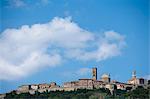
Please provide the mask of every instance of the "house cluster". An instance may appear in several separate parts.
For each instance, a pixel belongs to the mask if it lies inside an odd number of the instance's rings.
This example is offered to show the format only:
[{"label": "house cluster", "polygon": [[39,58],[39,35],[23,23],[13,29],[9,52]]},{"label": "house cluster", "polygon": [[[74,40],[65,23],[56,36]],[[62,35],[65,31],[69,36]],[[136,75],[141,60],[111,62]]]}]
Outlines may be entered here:
[{"label": "house cluster", "polygon": [[54,82],[52,82],[49,84],[45,83],[41,84],[37,84],[25,85],[19,86],[19,87],[16,91],[17,94],[24,93],[30,92],[28,93],[32,94],[35,94],[36,91],[40,92],[40,93],[48,91],[56,91],[53,89],[57,89],[61,87]]},{"label": "house cluster", "polygon": [[112,94],[115,89],[127,90],[131,90],[134,89],[139,86],[144,86],[142,87],[146,88],[150,85],[148,85],[148,80],[147,80],[143,78],[137,78],[136,76],[136,72],[134,71],[133,70],[132,77],[127,83],[124,83],[120,82],[113,80],[112,81],[109,74],[103,74],[99,80],[97,78],[97,68],[92,68],[92,78],[89,79],[89,78],[80,79],[76,81],[66,82],[61,86],[57,85],[55,82],[51,82],[50,84],[43,83],[45,84],[37,84],[25,85],[19,86],[19,87],[16,91],[17,94],[29,92],[31,94],[35,94],[35,92],[39,92],[42,93],[48,91],[48,92],[51,91],[73,91],[79,89],[88,89],[101,88],[105,88],[109,89]]},{"label": "house cluster", "polygon": [[96,89],[101,88],[105,88],[109,89],[112,94],[115,89],[126,90],[130,90],[134,89],[139,86],[143,86],[145,88],[149,87],[148,86],[148,80],[147,80],[143,78],[137,78],[136,75],[136,71],[133,71],[132,76],[133,77],[129,80],[128,81],[127,83],[117,82],[119,81],[111,80],[111,79],[109,74],[104,74],[102,75],[100,80],[97,79],[97,68],[92,68],[92,79],[80,79],[77,81],[65,82],[63,86],[65,88],[73,88],[74,90],[79,89],[91,89],[98,88]]}]

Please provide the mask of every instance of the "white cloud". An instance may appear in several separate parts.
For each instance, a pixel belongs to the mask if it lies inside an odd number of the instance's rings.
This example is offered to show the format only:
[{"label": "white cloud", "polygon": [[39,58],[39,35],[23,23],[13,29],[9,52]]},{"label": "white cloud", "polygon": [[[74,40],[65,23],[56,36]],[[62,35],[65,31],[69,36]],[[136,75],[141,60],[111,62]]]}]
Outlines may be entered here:
[{"label": "white cloud", "polygon": [[[63,60],[71,59],[75,59],[81,61],[87,61],[94,60],[99,61],[116,56],[121,54],[121,50],[124,46],[125,42],[124,40],[124,36],[121,35],[116,32],[112,31],[106,31],[103,36],[98,37],[93,33],[83,29],[76,24],[77,23],[72,22],[70,17],[66,18],[61,18],[55,17],[53,20],[47,23],[43,24],[35,24],[31,26],[25,25],[24,25],[17,29],[7,29],[2,32],[0,36],[0,79],[3,80],[15,79],[27,76],[43,68],[57,66],[62,63]],[[83,71],[86,70],[87,69],[83,69]]]},{"label": "white cloud", "polygon": [[[8,7],[15,8],[19,8],[24,7],[32,9],[30,8],[34,7],[40,7],[45,6],[51,3],[53,3],[49,0],[36,0],[35,2],[31,2],[31,4],[26,0],[6,0],[6,1],[8,4],[6,7],[10,8]],[[31,5],[32,5],[32,6],[31,7]]]},{"label": "white cloud", "polygon": [[144,79],[150,80],[150,75],[147,75],[143,77],[146,78]]},{"label": "white cloud", "polygon": [[8,2],[10,7],[18,7],[16,8],[26,6],[26,3],[22,0],[9,0],[9,2]]},{"label": "white cloud", "polygon": [[49,4],[50,2],[50,0],[41,0],[41,3],[45,5]]},{"label": "white cloud", "polygon": [[[69,57],[72,58],[76,58],[78,60],[83,60],[85,61],[90,60],[94,60],[99,61],[104,60],[111,57],[120,55],[121,54],[121,50],[126,44],[124,40],[124,36],[121,35],[116,32],[112,31],[108,31],[104,33],[104,36],[99,38],[99,40],[93,40],[95,41],[91,43],[93,44],[89,44],[92,48],[93,46],[91,45],[95,45],[96,42],[96,46],[94,46],[98,49],[90,51],[86,51],[85,49],[74,49],[70,50],[65,54]],[[89,48],[90,50],[90,47]]]},{"label": "white cloud", "polygon": [[77,75],[82,75],[80,76],[85,75],[91,73],[91,69],[89,68],[81,68],[77,71],[76,72]]},{"label": "white cloud", "polygon": [[93,72],[91,70],[93,69],[89,68],[80,68],[77,70],[75,70],[71,71],[73,70],[62,72],[61,75],[65,77],[72,77],[73,76],[74,77],[85,76]]}]

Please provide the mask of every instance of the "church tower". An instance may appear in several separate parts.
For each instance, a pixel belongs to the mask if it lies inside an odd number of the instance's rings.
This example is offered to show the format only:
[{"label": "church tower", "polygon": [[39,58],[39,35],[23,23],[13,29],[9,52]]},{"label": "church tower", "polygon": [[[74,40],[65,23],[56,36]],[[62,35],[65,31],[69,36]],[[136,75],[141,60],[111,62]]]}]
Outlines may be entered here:
[{"label": "church tower", "polygon": [[92,68],[92,78],[93,80],[97,80],[97,68],[95,67],[96,68]]},{"label": "church tower", "polygon": [[133,71],[132,74],[132,78],[136,78],[136,71]]}]

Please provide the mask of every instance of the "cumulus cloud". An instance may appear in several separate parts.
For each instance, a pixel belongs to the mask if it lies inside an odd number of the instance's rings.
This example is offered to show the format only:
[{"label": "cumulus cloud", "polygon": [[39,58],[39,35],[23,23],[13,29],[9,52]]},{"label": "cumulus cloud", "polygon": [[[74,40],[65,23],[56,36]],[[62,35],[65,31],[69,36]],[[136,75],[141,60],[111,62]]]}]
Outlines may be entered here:
[{"label": "cumulus cloud", "polygon": [[[83,49],[74,49],[70,50],[65,54],[69,56],[68,57],[72,58],[76,58],[78,60],[88,61],[89,60],[94,60],[99,61],[104,60],[111,57],[120,55],[121,54],[121,50],[126,44],[124,40],[124,36],[121,35],[116,32],[112,31],[106,31],[103,36],[97,39],[94,39],[94,43],[93,40],[91,44],[88,44],[91,46]],[[97,48],[91,51],[87,51],[87,49],[91,49],[89,48],[93,47]]]},{"label": "cumulus cloud", "polygon": [[45,5],[49,4],[51,2],[48,0],[41,0],[41,3]]},{"label": "cumulus cloud", "polygon": [[7,29],[3,31],[0,35],[0,79],[3,80],[15,79],[27,76],[37,71],[41,68],[52,67],[57,66],[63,63],[63,60],[71,59],[75,59],[81,61],[88,61],[92,60],[99,61],[107,59],[121,54],[121,49],[124,47],[125,43],[124,36],[123,36],[116,32],[112,31],[108,31],[104,32],[102,36],[98,36],[91,32],[81,28],[76,23],[72,22],[71,18],[70,17],[64,18],[55,17],[54,19],[47,23],[43,24],[34,24],[30,26],[28,25],[24,25],[19,28]]},{"label": "cumulus cloud", "polygon": [[8,0],[8,4],[9,2],[8,7],[16,7],[17,8],[26,6],[26,3],[22,0]]},{"label": "cumulus cloud", "polygon": [[[11,7],[11,8],[21,8],[21,7],[27,7],[28,8],[30,7],[31,8],[31,6],[30,6],[32,4],[32,7],[34,6],[35,7],[45,6],[51,3],[51,2],[50,0],[36,0],[33,4],[31,1],[30,3],[27,0],[6,0],[2,2],[6,2],[7,5],[6,7],[8,7],[8,8]],[[31,4],[30,3],[31,3]]]},{"label": "cumulus cloud", "polygon": [[147,75],[143,77],[146,78],[144,79],[150,80],[150,75]]},{"label": "cumulus cloud", "polygon": [[93,69],[85,67],[84,68],[80,68],[76,70],[71,71],[73,70],[62,72],[61,75],[65,77],[72,77],[73,76],[74,77],[85,76],[91,73],[92,71],[91,70]]},{"label": "cumulus cloud", "polygon": [[75,74],[81,75],[85,75],[91,73],[91,69],[89,68],[81,68],[75,72],[77,73]]}]

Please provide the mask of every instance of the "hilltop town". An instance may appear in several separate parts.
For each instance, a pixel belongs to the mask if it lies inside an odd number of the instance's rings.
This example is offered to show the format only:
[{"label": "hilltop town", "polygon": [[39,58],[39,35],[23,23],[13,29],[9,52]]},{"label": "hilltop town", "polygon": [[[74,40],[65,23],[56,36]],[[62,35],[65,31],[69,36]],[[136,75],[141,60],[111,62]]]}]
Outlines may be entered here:
[{"label": "hilltop town", "polygon": [[104,88],[109,89],[109,90],[113,95],[113,91],[116,89],[124,90],[128,91],[129,90],[133,90],[140,86],[141,86],[146,89],[149,87],[150,87],[150,80],[149,80],[142,78],[137,78],[136,75],[136,71],[133,71],[132,74],[132,78],[127,81],[127,83],[125,83],[117,81],[111,80],[111,78],[109,74],[103,74],[101,77],[101,79],[97,79],[97,68],[92,68],[92,78],[82,78],[76,81],[64,82],[62,87],[58,85],[54,82],[52,82],[48,84],[47,83],[39,84],[23,85],[19,86],[18,89],[13,91],[14,92],[17,94],[26,93],[32,94],[32,95],[36,93],[37,92],[41,93],[45,92],[56,91],[74,91],[80,89],[95,89]]}]

